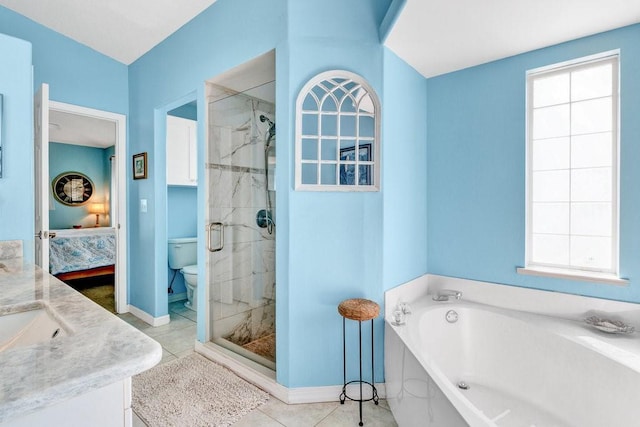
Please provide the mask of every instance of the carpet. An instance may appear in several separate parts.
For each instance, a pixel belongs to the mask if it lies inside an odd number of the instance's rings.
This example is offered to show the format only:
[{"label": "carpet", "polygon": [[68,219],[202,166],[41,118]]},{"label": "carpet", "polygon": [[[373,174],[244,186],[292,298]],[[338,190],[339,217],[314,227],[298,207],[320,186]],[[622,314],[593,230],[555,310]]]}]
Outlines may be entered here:
[{"label": "carpet", "polygon": [[132,382],[132,396],[133,410],[149,427],[164,426],[182,426],[187,427],[214,426],[218,427],[229,426],[254,409],[268,401],[268,394],[240,378],[229,370],[195,353],[158,366],[133,377]]},{"label": "carpet", "polygon": [[95,302],[107,310],[116,314],[115,307],[114,284],[109,285],[102,285],[86,288],[78,289],[83,295]]}]

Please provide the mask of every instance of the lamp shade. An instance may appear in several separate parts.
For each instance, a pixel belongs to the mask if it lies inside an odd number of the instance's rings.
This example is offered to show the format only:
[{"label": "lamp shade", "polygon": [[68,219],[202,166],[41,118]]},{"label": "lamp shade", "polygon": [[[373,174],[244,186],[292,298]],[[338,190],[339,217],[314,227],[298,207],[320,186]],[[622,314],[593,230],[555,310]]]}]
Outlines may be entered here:
[{"label": "lamp shade", "polygon": [[89,204],[89,213],[92,214],[101,214],[105,213],[105,204],[103,203],[93,203]]}]

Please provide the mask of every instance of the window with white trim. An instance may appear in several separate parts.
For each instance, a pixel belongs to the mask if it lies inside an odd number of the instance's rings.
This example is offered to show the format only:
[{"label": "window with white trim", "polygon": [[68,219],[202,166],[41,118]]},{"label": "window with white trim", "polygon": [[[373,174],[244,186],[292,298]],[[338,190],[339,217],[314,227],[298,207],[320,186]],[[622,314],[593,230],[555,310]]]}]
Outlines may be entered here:
[{"label": "window with white trim", "polygon": [[379,102],[373,89],[363,78],[351,72],[340,70],[333,70],[317,74],[302,88],[297,98],[296,111],[296,189],[318,191],[375,191],[379,190],[380,140],[379,135],[380,109]]},{"label": "window with white trim", "polygon": [[600,55],[527,72],[527,111],[528,115],[527,156],[527,268],[549,267],[577,273],[600,272],[618,276],[618,75],[619,60],[617,52]]}]

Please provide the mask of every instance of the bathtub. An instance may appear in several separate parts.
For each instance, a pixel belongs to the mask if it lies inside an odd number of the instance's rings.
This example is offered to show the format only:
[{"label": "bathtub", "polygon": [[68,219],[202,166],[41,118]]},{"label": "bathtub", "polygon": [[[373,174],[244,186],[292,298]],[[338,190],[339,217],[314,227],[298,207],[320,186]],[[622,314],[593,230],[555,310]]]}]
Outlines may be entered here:
[{"label": "bathtub", "polygon": [[611,335],[593,329],[578,319],[572,320],[463,301],[434,302],[429,294],[411,303],[412,312],[404,325],[396,326],[391,323],[391,316],[385,316],[385,370],[387,399],[399,426],[514,426],[541,427],[545,426],[620,427],[640,425],[640,355],[639,334]]}]

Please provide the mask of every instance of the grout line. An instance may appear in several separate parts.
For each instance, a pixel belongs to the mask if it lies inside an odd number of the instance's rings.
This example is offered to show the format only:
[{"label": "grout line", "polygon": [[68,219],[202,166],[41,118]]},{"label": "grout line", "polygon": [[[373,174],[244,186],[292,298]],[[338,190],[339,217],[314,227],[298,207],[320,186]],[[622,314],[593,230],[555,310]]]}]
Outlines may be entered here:
[{"label": "grout line", "polygon": [[314,425],[314,426],[318,426],[320,424],[326,419],[330,416],[336,411],[340,408],[340,406],[336,406],[333,410],[328,413],[328,414],[315,424]]},{"label": "grout line", "polygon": [[[143,419],[131,408],[132,412],[144,426],[149,427]],[[132,417],[133,419],[133,414]]]},{"label": "grout line", "polygon": [[[286,425],[282,423],[277,419],[268,414],[261,410],[261,407],[257,407],[259,408],[256,408],[252,411],[250,413],[257,411],[261,412],[263,414],[277,423],[283,426],[284,427],[286,427]],[[274,397],[270,395],[270,398],[276,398]],[[247,413],[245,416],[248,415]],[[263,404],[262,406],[264,406]]]}]

